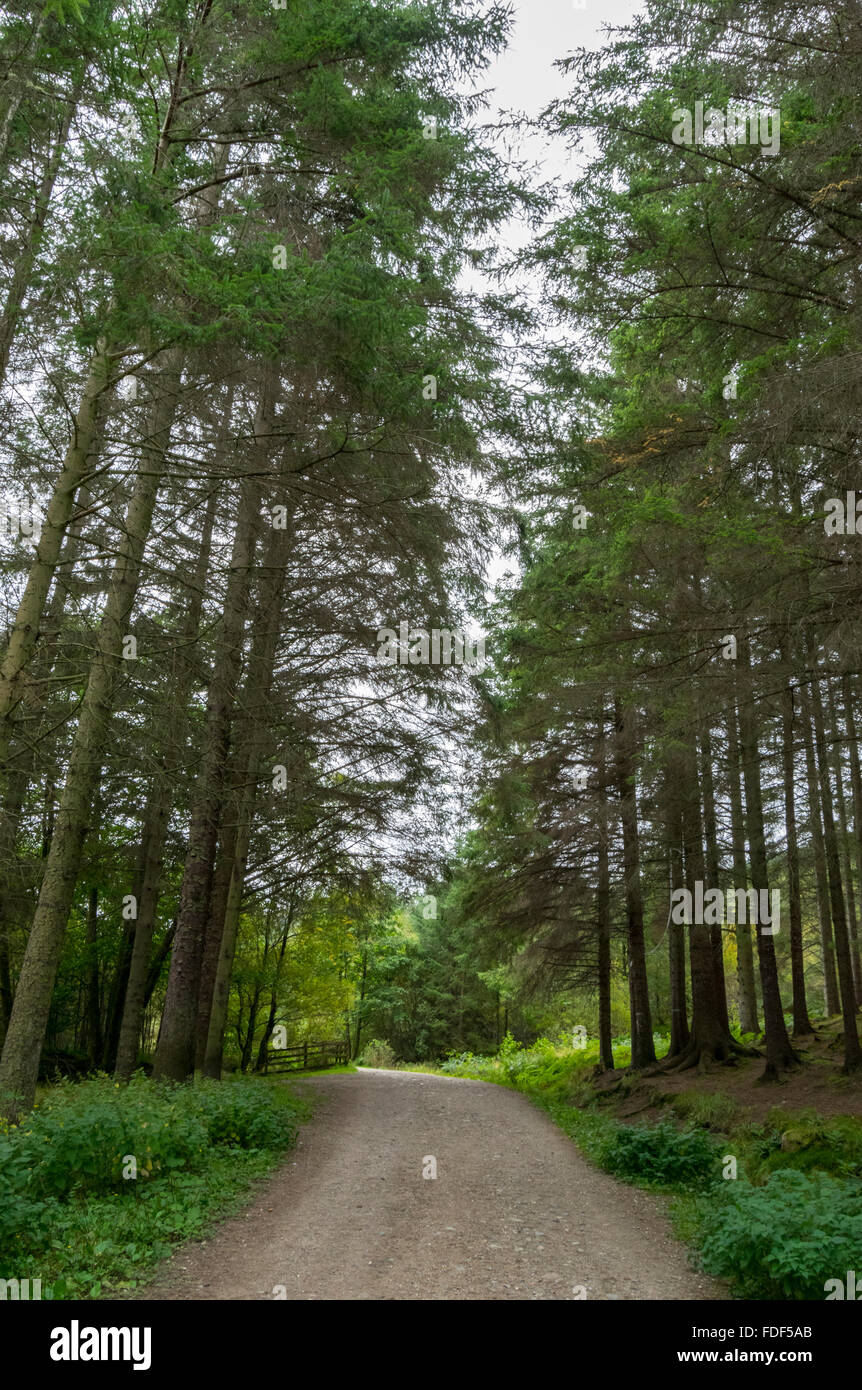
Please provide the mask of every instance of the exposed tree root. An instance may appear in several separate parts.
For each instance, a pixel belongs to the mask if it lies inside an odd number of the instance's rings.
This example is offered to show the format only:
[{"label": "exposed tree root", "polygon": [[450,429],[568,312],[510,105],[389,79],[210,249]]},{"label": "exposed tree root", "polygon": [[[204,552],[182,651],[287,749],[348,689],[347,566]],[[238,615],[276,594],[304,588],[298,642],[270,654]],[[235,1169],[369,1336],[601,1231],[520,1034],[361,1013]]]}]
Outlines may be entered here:
[{"label": "exposed tree root", "polygon": [[747,1047],[728,1035],[713,1045],[702,1044],[692,1040],[683,1051],[672,1056],[666,1057],[658,1064],[657,1070],[672,1074],[677,1074],[696,1068],[700,1071],[705,1071],[710,1064],[729,1066],[735,1066],[740,1057],[755,1057],[764,1055],[757,1048]]}]

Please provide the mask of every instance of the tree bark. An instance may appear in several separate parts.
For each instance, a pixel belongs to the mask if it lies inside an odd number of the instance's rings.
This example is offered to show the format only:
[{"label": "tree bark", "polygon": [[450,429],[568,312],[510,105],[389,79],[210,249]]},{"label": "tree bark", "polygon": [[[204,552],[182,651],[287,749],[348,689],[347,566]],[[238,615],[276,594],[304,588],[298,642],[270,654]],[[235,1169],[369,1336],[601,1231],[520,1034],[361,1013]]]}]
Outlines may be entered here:
[{"label": "tree bark", "polygon": [[[709,925],[695,920],[692,912],[689,927],[689,955],[691,982],[692,1015],[689,1040],[679,1057],[672,1064],[674,1070],[701,1069],[710,1061],[726,1062],[743,1049],[736,1043],[723,1019],[717,988],[714,949]],[[679,784],[684,850],[684,871],[686,886],[693,902],[697,884],[705,885],[705,865],[697,747],[694,735],[690,733],[682,743]]]},{"label": "tree bark", "polygon": [[633,749],[632,711],[624,712],[620,701],[615,696],[614,705],[616,736],[616,777],[621,817],[629,957],[628,971],[631,1012],[631,1065],[636,1069],[656,1061],[647,981],[642,893],[640,879],[640,861]]},{"label": "tree bark", "polygon": [[91,886],[88,897],[87,926],[87,1047],[90,1066],[93,1071],[99,1066],[102,1048],[101,1011],[98,948],[98,891],[95,886]]},{"label": "tree bark", "polygon": [[[862,884],[862,778],[853,705],[853,695],[850,677],[847,672],[842,677],[842,696],[850,762],[853,809],[854,840],[857,880]],[[857,1004],[862,1005],[862,985],[857,991]]]},{"label": "tree bark", "polygon": [[[152,940],[155,928],[165,840],[173,787],[179,774],[188,725],[187,708],[194,674],[192,665],[187,659],[176,663],[172,695],[180,712],[175,757],[167,759],[155,777],[143,823],[141,854],[139,862],[138,913],[131,939],[131,950],[116,1055],[116,1075],[121,1080],[128,1080],[136,1066],[146,1004],[146,989]],[[206,579],[209,568],[217,495],[215,488],[207,501],[190,599],[183,629],[183,646],[194,641],[199,633]],[[226,432],[230,409],[229,403],[223,424]]]},{"label": "tree bark", "polygon": [[55,484],[42,528],[34,559],[16,614],[0,670],[0,776],[5,771],[11,738],[13,713],[22,696],[24,678],[36,648],[48,594],[78,489],[87,474],[97,430],[100,402],[109,383],[109,356],[103,347],[94,356],[60,474]]},{"label": "tree bark", "polygon": [[609,853],[610,842],[607,779],[608,774],[607,763],[604,701],[599,706],[597,721],[597,752],[596,756],[598,808],[597,843],[597,881],[596,900],[598,947],[599,1066],[603,1071],[614,1070],[611,1009],[611,895]]},{"label": "tree bark", "polygon": [[[719,853],[717,839],[717,824],[713,770],[712,742],[709,729],[704,727],[699,737],[700,766],[703,809],[703,825],[706,848],[706,861],[707,881],[711,887],[720,888]],[[730,1032],[724,960],[723,933],[721,923],[710,924],[710,935],[715,975],[716,1000],[719,1018],[724,1031]]]},{"label": "tree bark", "polygon": [[811,652],[813,677],[810,691],[810,702],[813,716],[816,758],[820,779],[826,861],[835,943],[835,951],[844,1034],[844,1072],[849,1073],[862,1067],[862,1056],[856,1019],[856,999],[850,942],[842,890],[840,859],[833,811],[822,699],[819,686],[819,673]]},{"label": "tree bark", "polygon": [[[670,909],[668,918],[669,986],[671,1026],[668,1051],[663,1061],[679,1057],[684,1053],[690,1039],[687,1010],[684,925],[673,921]],[[670,895],[672,905],[674,892],[684,887],[683,860],[683,818],[679,795],[680,773],[678,762],[674,758],[673,765],[667,768],[663,779],[664,821]]]},{"label": "tree bark", "polygon": [[807,795],[817,891],[826,1014],[831,1017],[840,1012],[840,1001],[834,949],[827,865],[813,744],[811,703],[804,686],[800,690],[800,699],[803,715],[803,739],[805,754]]},{"label": "tree bark", "polygon": [[[239,763],[243,771],[243,789],[240,797],[233,866],[223,921],[218,935],[219,947],[210,1003],[204,1067],[204,1075],[217,1079],[221,1076],[224,1031],[227,1018],[230,984],[249,849],[257,799],[265,734],[265,721],[257,715],[247,723],[245,754]],[[253,708],[254,697],[259,698],[261,710],[268,704],[281,625],[282,600],[290,543],[288,531],[273,530],[264,553],[264,565],[248,667],[245,708]]]},{"label": "tree bark", "polygon": [[[785,677],[782,695],[782,769],[788,881],[788,896],[792,986],[793,1036],[811,1035],[814,1031],[808,1012],[805,983],[799,858],[796,820],[794,747],[795,743],[795,710],[792,684]],[[788,665],[786,648],[782,647],[782,665],[787,669]]]},{"label": "tree bark", "polygon": [[179,364],[175,353],[166,354],[164,387],[128,510],[78,721],[56,823],[0,1063],[0,1093],[12,1093],[6,1104],[7,1113],[16,1114],[32,1106],[53,988],[77,880],[82,849],[101,772],[103,750],[107,740],[117,680],[123,658],[122,645],[138,588],[142,563],[176,406]]},{"label": "tree bark", "polygon": [[[729,707],[727,721],[728,745],[728,774],[734,878],[734,888],[747,889],[748,883],[744,814],[740,779],[741,775],[738,739],[736,702],[732,701]],[[746,907],[746,922],[737,921],[735,925],[737,952],[738,1009],[741,1033],[746,1034],[758,1034],[760,1030],[758,1017],[753,945]]]},{"label": "tree bark", "polygon": [[835,784],[835,803],[838,815],[839,844],[841,859],[842,875],[845,891],[848,929],[855,994],[857,1005],[862,997],[862,963],[859,950],[859,930],[851,860],[849,826],[842,767],[839,749],[840,729],[832,684],[827,678],[826,685],[831,748],[832,752],[830,762]]},{"label": "tree bark", "polygon": [[[751,668],[749,639],[746,633],[738,642],[740,681],[739,729],[748,831],[752,885],[761,901],[761,893],[770,902],[757,721]],[[761,1080],[777,1081],[784,1072],[797,1064],[798,1058],[792,1047],[784,1021],[773,936],[764,930],[764,923],[759,923],[756,930],[766,1041],[766,1066]]]},{"label": "tree bark", "polygon": [[230,746],[231,723],[238,685],[260,493],[258,482],[247,476],[242,481],[218,653],[209,692],[204,754],[195,794],[164,1012],[154,1065],[155,1077],[179,1081],[194,1075],[196,1030],[201,972],[224,787],[224,772]]},{"label": "tree bark", "polygon": [[35,201],[28,236],[17,258],[0,320],[0,384],[5,382],[10,353],[18,326],[21,310],[29,285],[39,248],[54,187],[83,85],[81,78],[64,104],[64,114],[58,135],[47,164]]}]

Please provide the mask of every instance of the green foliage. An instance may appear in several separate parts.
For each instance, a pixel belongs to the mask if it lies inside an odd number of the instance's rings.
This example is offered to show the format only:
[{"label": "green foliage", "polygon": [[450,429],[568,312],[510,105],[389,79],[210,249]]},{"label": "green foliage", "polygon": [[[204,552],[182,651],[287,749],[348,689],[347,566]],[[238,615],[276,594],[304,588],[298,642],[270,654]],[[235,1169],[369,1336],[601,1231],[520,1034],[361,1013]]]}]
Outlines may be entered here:
[{"label": "green foliage", "polygon": [[81,19],[84,10],[88,4],[88,0],[46,0],[44,11],[46,15],[54,15],[60,22],[64,22],[68,18]]},{"label": "green foliage", "polygon": [[545,1037],[540,1038],[527,1049],[515,1040],[511,1033],[507,1033],[496,1056],[481,1056],[468,1052],[450,1055],[440,1067],[442,1074],[467,1077],[509,1085],[546,1100],[570,1097],[574,1089],[582,1085],[597,1061],[597,1050],[594,1044],[580,1051],[562,1046]]},{"label": "green foliage", "polygon": [[726,1184],[725,1200],[704,1214],[701,1241],[701,1261],[706,1272],[732,1279],[740,1296],[751,1298],[788,1299],[823,1299],[826,1279],[844,1279],[847,1270],[858,1268],[862,1239],[862,1182],[819,1175],[812,1178],[800,1172],[783,1170],[772,1173],[761,1187],[741,1181]]},{"label": "green foliage", "polygon": [[[242,1079],[181,1086],[159,1085],[137,1074],[125,1088],[104,1077],[58,1084],[23,1122],[0,1133],[0,1276],[16,1273],[16,1261],[24,1251],[40,1257],[40,1267],[71,1274],[69,1292],[94,1291],[94,1283],[122,1278],[131,1266],[150,1264],[168,1252],[167,1241],[197,1233],[251,1177],[266,1170],[295,1138],[297,1127],[309,1108],[282,1084]],[[137,1179],[122,1177],[127,1155],[137,1159]],[[79,1273],[102,1269],[99,1279]]]},{"label": "green foliage", "polygon": [[719,1171],[719,1151],[714,1141],[698,1128],[690,1127],[679,1130],[670,1122],[666,1120],[654,1125],[619,1126],[602,1154],[602,1166],[609,1172],[628,1181],[635,1181],[652,1186],[676,1186],[687,1188],[701,1186],[717,1178]]},{"label": "green foliage", "polygon": [[457,922],[442,894],[436,918],[425,919],[419,911],[393,920],[386,930],[378,931],[367,943],[367,978],[362,1009],[363,1031],[387,1040],[399,1057],[407,1061],[430,1060],[451,1051],[491,1049],[495,1041],[499,989],[483,978],[476,943],[468,924]]},{"label": "green foliage", "polygon": [[[205,1235],[214,1223],[241,1207],[253,1182],[273,1169],[281,1154],[270,1150],[244,1150],[219,1146],[209,1150],[206,1166],[198,1172],[178,1170],[167,1180],[137,1185],[136,1201],[119,1192],[55,1203],[50,1214],[50,1237],[33,1242],[28,1251],[30,1267],[38,1269],[43,1279],[43,1297],[63,1298],[98,1297],[106,1290],[131,1290],[144,1281],[152,1267],[170,1254],[172,1243]],[[20,1269],[20,1257],[0,1255],[0,1268],[13,1275]],[[53,1284],[50,1296],[45,1290]]]},{"label": "green foliage", "polygon": [[209,1143],[233,1146],[245,1149],[280,1149],[288,1147],[295,1139],[297,1131],[297,1116],[294,1108],[274,1106],[271,1095],[266,1089],[252,1083],[235,1080],[229,1083],[211,1081],[198,1083],[191,1092],[190,1100],[198,1120],[202,1123]]},{"label": "green foliage", "polygon": [[686,1092],[674,1097],[671,1107],[677,1115],[693,1124],[707,1129],[726,1132],[739,1114],[739,1105],[733,1098],[720,1092],[710,1093]]},{"label": "green foliage", "polygon": [[810,1110],[789,1114],[779,1108],[767,1115],[766,1123],[743,1132],[743,1156],[747,1175],[754,1182],[761,1182],[772,1172],[782,1169],[792,1169],[808,1174],[823,1173],[838,1177],[862,1178],[862,1122],[851,1116],[822,1117]]},{"label": "green foliage", "polygon": [[31,1191],[40,1196],[66,1197],[73,1192],[105,1192],[130,1186],[121,1176],[126,1155],[135,1157],[142,1180],[153,1174],[196,1165],[208,1144],[206,1130],[181,1091],[174,1100],[169,1090],[158,1088],[138,1076],[126,1089],[106,1078],[101,1077],[78,1084],[61,1082],[49,1092],[48,1098],[12,1131],[17,1152],[24,1158],[31,1172]]},{"label": "green foliage", "polygon": [[563,1101],[549,1101],[545,1106],[552,1119],[566,1134],[576,1142],[581,1152],[592,1162],[601,1168],[604,1155],[611,1146],[619,1123],[594,1109],[583,1109]]},{"label": "green foliage", "polygon": [[0,1263],[3,1250],[20,1249],[26,1232],[27,1243],[44,1235],[52,1205],[34,1198],[30,1191],[30,1171],[26,1155],[16,1143],[14,1133],[10,1138],[0,1133]]},{"label": "green foliage", "polygon": [[388,1069],[394,1068],[397,1063],[397,1056],[391,1047],[386,1041],[378,1039],[368,1041],[362,1050],[359,1060],[360,1065]]}]

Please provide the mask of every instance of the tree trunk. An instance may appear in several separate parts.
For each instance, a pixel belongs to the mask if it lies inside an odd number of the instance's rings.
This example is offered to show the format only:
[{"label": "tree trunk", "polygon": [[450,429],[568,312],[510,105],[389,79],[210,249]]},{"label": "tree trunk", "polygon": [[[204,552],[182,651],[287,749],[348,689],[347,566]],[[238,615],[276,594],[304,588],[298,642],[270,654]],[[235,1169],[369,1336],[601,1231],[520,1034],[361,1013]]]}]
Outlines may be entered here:
[{"label": "tree trunk", "polygon": [[88,897],[87,928],[87,987],[86,991],[87,1009],[87,1045],[88,1057],[91,1070],[95,1070],[99,1066],[102,1049],[102,1042],[98,942],[98,889],[92,885]]},{"label": "tree trunk", "polygon": [[[665,1061],[682,1056],[690,1040],[687,1011],[684,926],[673,921],[669,910],[668,920],[669,984],[671,1024],[669,1046]],[[668,861],[668,874],[671,904],[674,892],[684,886],[683,863],[683,821],[678,789],[680,785],[680,771],[675,759],[674,765],[666,770],[663,782],[665,838]]]},{"label": "tree trunk", "polygon": [[640,880],[640,862],[632,729],[633,711],[624,712],[619,699],[614,699],[616,738],[616,779],[620,803],[629,953],[629,985],[631,1012],[631,1065],[637,1069],[656,1061],[647,980],[642,896]]},{"label": "tree trunk", "polygon": [[[27,88],[27,79],[16,72],[7,78],[11,85],[6,108],[0,121],[0,165],[5,163],[13,124]],[[38,52],[43,30],[48,19],[47,9],[43,7],[38,14],[34,28],[24,52],[18,59],[17,64],[19,71],[23,71],[26,65],[32,62]]]},{"label": "tree trunk", "polygon": [[39,248],[54,187],[83,85],[81,78],[64,104],[64,114],[58,136],[48,161],[36,198],[27,239],[17,258],[0,320],[0,384],[5,382],[9,359],[19,321],[21,308],[28,289]]},{"label": "tree trunk", "polygon": [[831,683],[827,678],[826,685],[832,754],[831,763],[835,786],[835,803],[838,814],[839,841],[843,881],[845,885],[848,929],[855,994],[857,1005],[862,997],[862,962],[860,962],[858,921],[851,860],[848,815],[843,780],[843,771],[839,750],[840,731],[834,694]]},{"label": "tree trunk", "polygon": [[[741,775],[738,740],[736,703],[732,700],[727,717],[728,749],[728,776],[734,873],[733,880],[735,889],[747,889],[748,883],[744,814],[740,779]],[[758,1018],[753,946],[746,907],[746,922],[736,921],[735,928],[737,954],[738,1006],[740,1029],[743,1034],[757,1034],[761,1031]]]},{"label": "tree trunk", "polygon": [[[758,901],[770,901],[769,890],[757,721],[751,672],[749,640],[746,633],[738,642],[740,682],[739,730],[748,830],[752,886],[758,894]],[[789,1039],[784,1021],[773,936],[764,930],[764,923],[759,923],[756,930],[766,1041],[766,1066],[761,1080],[774,1081],[799,1061]]]},{"label": "tree trunk", "polygon": [[[706,864],[707,880],[710,886],[720,888],[719,853],[717,839],[717,823],[713,774],[713,761],[711,735],[708,728],[704,728],[699,738],[701,783],[703,804],[703,824],[706,848]],[[716,997],[719,1019],[724,1030],[730,1032],[724,964],[724,948],[722,926],[718,923],[710,924],[710,936],[716,980]]]},{"label": "tree trunk", "polygon": [[812,733],[812,717],[810,700],[804,685],[800,689],[800,699],[803,715],[803,739],[805,754],[807,795],[817,891],[824,983],[825,1007],[827,1015],[831,1017],[841,1011],[833,939],[827,866]]},{"label": "tree trunk", "polygon": [[[791,966],[792,984],[793,1036],[811,1035],[814,1031],[808,1013],[805,983],[799,858],[796,821],[794,748],[795,744],[795,713],[793,685],[785,678],[782,696],[782,767],[787,855]],[[782,646],[782,665],[788,670],[787,650]]]},{"label": "tree trunk", "polygon": [[0,1090],[16,1097],[6,1107],[12,1113],[31,1108],[56,973],[79,870],[79,865],[109,730],[117,679],[123,658],[121,649],[139,584],[142,562],[176,405],[179,364],[175,353],[167,355],[164,394],[159,404],[128,510],[79,717],[51,845],[0,1062]]},{"label": "tree trunk", "polygon": [[96,436],[100,403],[109,381],[109,357],[103,347],[94,356],[60,474],[55,484],[36,549],[36,553],[16,614],[0,670],[0,775],[6,767],[12,731],[12,715],[22,696],[23,681],[36,647],[45,610],[46,601],[78,489],[86,475]]},{"label": "tree trunk", "polygon": [[[849,673],[845,673],[842,678],[842,695],[850,761],[853,808],[854,839],[857,881],[862,883],[862,778],[853,705],[853,695]],[[862,983],[857,992],[857,1004],[862,1005]]]},{"label": "tree trunk", "polygon": [[[728,1061],[741,1049],[724,1023],[717,988],[714,949],[709,924],[696,921],[693,911],[689,927],[689,954],[691,981],[692,1012],[690,1036],[687,1044],[673,1066],[673,1070],[686,1070],[694,1067],[703,1068],[708,1061]],[[686,885],[693,903],[697,884],[705,885],[705,866],[697,745],[693,735],[689,735],[683,745],[679,780],[684,850],[684,870]]]},{"label": "tree trunk", "polygon": [[[180,774],[188,727],[188,704],[195,670],[189,659],[175,662],[171,695],[175,709],[180,711],[174,742],[174,757],[167,756],[153,783],[143,822],[137,893],[138,911],[132,937],[128,976],[124,989],[122,1015],[117,1044],[116,1075],[121,1080],[128,1080],[136,1066],[146,1003],[146,989],[152,940],[155,929],[166,833],[173,789]],[[218,495],[214,488],[208,498],[182,638],[183,647],[193,645],[199,634],[204,594],[210,561],[212,538]],[[227,402],[222,429],[227,432],[232,401]]]},{"label": "tree trunk", "polygon": [[810,696],[814,725],[816,759],[820,780],[826,862],[834,933],[836,959],[844,1034],[844,1072],[849,1073],[862,1067],[862,1048],[859,1041],[856,1017],[856,1000],[851,951],[841,880],[840,859],[833,810],[822,700],[819,685],[819,676],[813,654],[810,654],[813,674]]},{"label": "tree trunk", "polygon": [[224,787],[225,764],[229,755],[231,724],[240,672],[242,647],[259,504],[259,483],[246,475],[242,483],[218,653],[209,692],[204,754],[196,788],[164,1011],[154,1066],[154,1076],[181,1082],[194,1073],[196,1029],[201,972]]},{"label": "tree trunk", "polygon": [[233,867],[221,931],[218,935],[219,947],[210,1003],[204,1074],[217,1079],[221,1074],[224,1030],[226,1022],[231,978],[248,855],[257,799],[265,734],[265,721],[261,716],[269,700],[281,623],[282,601],[290,543],[288,530],[272,530],[264,553],[263,570],[249,658],[244,707],[253,710],[255,697],[260,701],[259,714],[248,722],[244,755],[239,763],[243,773],[243,789],[240,797]]},{"label": "tree trunk", "polygon": [[[260,986],[256,985],[253,991],[250,1007],[248,1027],[243,1044],[241,1055],[240,1068],[243,1074],[247,1073],[250,1066],[260,1000]],[[220,1079],[220,1070],[219,1076],[213,1079]]]},{"label": "tree trunk", "polygon": [[603,1071],[614,1070],[611,1010],[611,897],[609,854],[610,841],[607,782],[607,763],[604,702],[601,701],[597,718],[597,752],[596,756],[598,808],[597,845],[597,881],[596,900],[598,947],[599,1066]]}]

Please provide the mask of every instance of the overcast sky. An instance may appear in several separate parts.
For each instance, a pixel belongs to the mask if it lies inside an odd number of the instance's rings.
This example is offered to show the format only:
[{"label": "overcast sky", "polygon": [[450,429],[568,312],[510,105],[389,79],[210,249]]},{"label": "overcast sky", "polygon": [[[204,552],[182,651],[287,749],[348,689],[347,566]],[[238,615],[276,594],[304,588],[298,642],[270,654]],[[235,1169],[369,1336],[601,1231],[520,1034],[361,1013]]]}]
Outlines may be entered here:
[{"label": "overcast sky", "polygon": [[[552,100],[564,95],[572,78],[565,79],[552,65],[579,47],[598,49],[604,42],[602,26],[624,24],[643,6],[639,0],[587,0],[583,8],[577,8],[573,0],[512,0],[516,21],[509,48],[490,68],[481,85],[495,89],[493,104],[500,109],[536,115]],[[546,175],[566,175],[569,163],[563,143],[554,146],[533,140],[525,149],[541,160]]]},{"label": "overcast sky", "polygon": [[[581,47],[599,49],[608,40],[602,26],[625,24],[643,5],[641,0],[587,0],[582,9],[571,0],[513,0],[515,23],[508,48],[481,76],[477,85],[489,93],[489,106],[484,119],[494,122],[499,114],[521,113],[534,118],[553,100],[565,95],[571,83],[552,64]],[[572,179],[577,171],[564,141],[534,135],[520,138],[514,153],[541,168],[541,179]],[[531,234],[527,225],[511,222],[499,230],[499,244],[512,247],[525,245]],[[498,582],[508,567],[499,553],[492,558],[486,578],[490,589]],[[482,278],[468,270],[464,272],[465,283],[480,287]],[[530,277],[520,285],[532,296],[534,290]],[[503,136],[498,143],[502,154],[507,154],[507,140]],[[541,286],[536,280],[535,293],[541,295]]]}]

